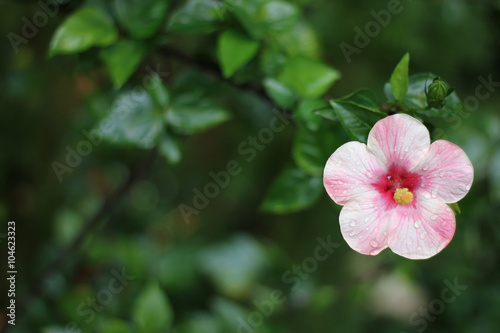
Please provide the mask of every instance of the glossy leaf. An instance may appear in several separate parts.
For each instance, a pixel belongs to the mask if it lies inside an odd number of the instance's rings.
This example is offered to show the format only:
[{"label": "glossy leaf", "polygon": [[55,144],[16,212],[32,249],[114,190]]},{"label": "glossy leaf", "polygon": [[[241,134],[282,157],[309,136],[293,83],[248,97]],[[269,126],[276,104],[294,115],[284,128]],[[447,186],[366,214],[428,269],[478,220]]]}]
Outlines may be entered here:
[{"label": "glossy leaf", "polygon": [[390,81],[390,86],[394,96],[397,101],[402,101],[407,93],[408,87],[408,80],[409,64],[410,56],[407,52],[402,58],[395,68],[391,76]]},{"label": "glossy leaf", "polygon": [[57,29],[51,41],[49,55],[77,53],[88,49],[93,46],[98,46],[102,47],[110,45],[114,43],[118,40],[118,32],[114,25],[113,21],[101,8],[94,6],[84,6],[69,16]]},{"label": "glossy leaf", "polygon": [[281,107],[288,108],[294,105],[296,101],[297,97],[294,91],[279,81],[273,78],[267,78],[263,80],[263,85],[267,93],[276,104]]},{"label": "glossy leaf", "polygon": [[146,91],[142,89],[122,93],[113,104],[110,114],[100,123],[96,130],[103,134],[104,139],[110,142],[122,145],[130,145],[148,149],[154,147],[157,141],[163,127],[161,115],[157,110],[151,97]]},{"label": "glossy leaf", "polygon": [[284,1],[255,0],[250,2],[245,0],[224,0],[230,12],[234,14],[247,31],[253,38],[260,39],[270,32],[277,31],[285,31],[290,29],[297,21],[300,15],[300,11],[297,6],[288,2]]},{"label": "glossy leaf", "polygon": [[321,54],[322,49],[317,35],[311,24],[305,21],[299,21],[289,30],[274,33],[273,36],[280,47],[282,49],[288,54],[292,56],[300,55],[312,58],[318,58]]},{"label": "glossy leaf", "polygon": [[162,137],[161,141],[159,145],[159,151],[162,156],[165,157],[168,162],[172,164],[177,164],[181,159],[181,152],[178,141],[173,135],[168,133],[164,133]]},{"label": "glossy leaf", "polygon": [[330,103],[334,110],[342,126],[349,135],[355,140],[366,143],[369,132],[376,122],[384,117],[384,115],[372,111],[348,102],[340,100],[331,100]]},{"label": "glossy leaf", "polygon": [[153,283],[146,286],[135,301],[132,310],[132,317],[139,329],[139,333],[163,333],[168,331],[172,324],[174,315],[168,299],[157,283]]},{"label": "glossy leaf", "polygon": [[217,52],[219,61],[224,77],[230,77],[240,68],[249,62],[257,53],[259,46],[258,42],[235,30],[227,30],[219,36],[217,47]]},{"label": "glossy leaf", "polygon": [[341,77],[340,73],[336,70],[316,60],[304,57],[298,56],[289,58],[278,78],[281,82],[293,88],[298,94],[304,98],[314,99],[319,97],[326,93],[333,83]]},{"label": "glossy leaf", "polygon": [[384,112],[380,111],[379,107],[380,107],[378,100],[375,94],[371,90],[365,89],[360,89],[349,95],[339,99],[339,101],[346,102],[358,106],[362,108],[376,113],[385,114]]},{"label": "glossy leaf", "polygon": [[166,15],[168,6],[168,0],[113,0],[113,7],[118,19],[121,24],[134,38],[143,39],[150,37],[156,32],[162,23]]},{"label": "glossy leaf", "polygon": [[101,51],[100,56],[106,64],[110,73],[111,78],[116,88],[121,87],[130,77],[134,72],[141,61],[146,51],[146,49],[142,43],[130,40],[122,41]]},{"label": "glossy leaf", "polygon": [[320,195],[323,187],[321,176],[313,176],[309,175],[297,167],[287,167],[278,177],[274,182],[260,207],[261,211],[279,214],[290,213],[305,209],[311,206],[316,202]]},{"label": "glossy leaf", "polygon": [[191,33],[209,33],[219,28],[226,12],[225,6],[221,3],[214,0],[190,0],[185,4],[177,9],[172,15],[169,21],[168,30],[171,31]]},{"label": "glossy leaf", "polygon": [[308,174],[316,176],[322,176],[325,164],[328,158],[338,145],[335,145],[336,137],[333,132],[324,130],[314,132],[305,128],[299,127],[296,134],[292,149],[292,155],[296,164],[305,172]]}]

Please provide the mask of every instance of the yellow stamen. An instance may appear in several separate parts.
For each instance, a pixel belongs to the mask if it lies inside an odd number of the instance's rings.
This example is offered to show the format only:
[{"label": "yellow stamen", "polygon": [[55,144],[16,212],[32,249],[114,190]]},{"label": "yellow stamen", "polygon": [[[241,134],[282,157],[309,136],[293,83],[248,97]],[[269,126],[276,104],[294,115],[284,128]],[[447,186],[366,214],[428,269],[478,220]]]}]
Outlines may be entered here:
[{"label": "yellow stamen", "polygon": [[397,203],[401,205],[407,205],[412,203],[413,199],[413,193],[408,190],[407,188],[402,188],[404,189],[396,189],[395,193],[394,194],[394,199],[396,202]]}]

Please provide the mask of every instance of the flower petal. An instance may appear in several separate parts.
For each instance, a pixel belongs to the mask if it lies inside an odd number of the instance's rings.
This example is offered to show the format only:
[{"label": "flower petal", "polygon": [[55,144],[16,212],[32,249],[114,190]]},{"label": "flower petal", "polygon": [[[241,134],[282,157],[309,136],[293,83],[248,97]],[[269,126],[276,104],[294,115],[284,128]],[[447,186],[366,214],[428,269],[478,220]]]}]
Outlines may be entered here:
[{"label": "flower petal", "polygon": [[388,246],[388,235],[390,224],[390,219],[393,208],[387,207],[379,193],[362,196],[348,202],[342,209],[339,218],[342,235],[351,248],[360,253],[374,255],[378,254]]},{"label": "flower petal", "polygon": [[437,200],[429,200],[423,199],[416,202],[415,206],[411,207],[399,207],[395,209],[391,217],[391,224],[388,243],[391,250],[397,254],[410,259],[426,259],[433,256],[446,247],[453,237],[455,230],[455,217],[451,209],[444,203]]},{"label": "flower petal", "polygon": [[463,198],[468,192],[471,186],[473,179],[473,167],[471,162],[463,150],[455,144],[445,140],[438,140],[431,144],[427,153],[413,171],[422,175],[422,179],[421,188],[417,191],[427,199],[434,198],[449,203],[457,202]]},{"label": "flower petal", "polygon": [[369,153],[365,144],[358,142],[348,142],[340,147],[331,155],[326,164],[324,171],[324,176],[323,180],[325,188],[330,197],[339,205],[345,205],[349,200],[368,193],[376,193],[375,187],[371,184],[380,174],[386,172],[381,164],[373,154]]},{"label": "flower petal", "polygon": [[403,166],[408,170],[412,169],[420,161],[430,144],[430,136],[426,127],[418,120],[406,114],[396,114],[385,118],[377,122],[369,133],[367,144],[369,151],[376,155],[379,160],[385,165],[396,163]]}]

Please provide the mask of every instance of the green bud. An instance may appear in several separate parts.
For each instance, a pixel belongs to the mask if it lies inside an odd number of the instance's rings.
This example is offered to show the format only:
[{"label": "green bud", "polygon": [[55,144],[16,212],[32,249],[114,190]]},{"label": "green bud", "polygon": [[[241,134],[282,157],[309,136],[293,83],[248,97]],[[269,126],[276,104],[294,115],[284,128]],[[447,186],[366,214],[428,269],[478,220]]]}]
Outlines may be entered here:
[{"label": "green bud", "polygon": [[435,78],[432,83],[428,88],[426,92],[427,102],[428,106],[432,108],[441,108],[444,106],[446,97],[454,90],[452,89],[448,89],[444,81],[439,80],[439,78]]}]

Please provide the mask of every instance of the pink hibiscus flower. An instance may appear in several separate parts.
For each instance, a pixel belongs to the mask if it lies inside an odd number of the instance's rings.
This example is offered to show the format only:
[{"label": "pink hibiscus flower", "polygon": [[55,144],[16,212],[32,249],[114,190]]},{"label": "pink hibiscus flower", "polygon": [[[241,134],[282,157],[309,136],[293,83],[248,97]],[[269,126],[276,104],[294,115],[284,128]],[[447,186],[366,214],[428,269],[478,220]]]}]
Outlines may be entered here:
[{"label": "pink hibiscus flower", "polygon": [[428,129],[420,122],[407,114],[396,114],[385,118],[377,122],[369,133],[367,145],[359,142],[348,142],[337,149],[327,161],[324,172],[324,185],[329,196],[338,204],[343,206],[339,218],[342,235],[351,248],[363,254],[375,255],[388,247],[397,254],[410,259],[426,259],[440,252],[452,239],[455,229],[455,215],[447,204],[457,202],[467,194],[473,181],[473,166],[463,150],[451,142],[439,140],[431,144]]}]

